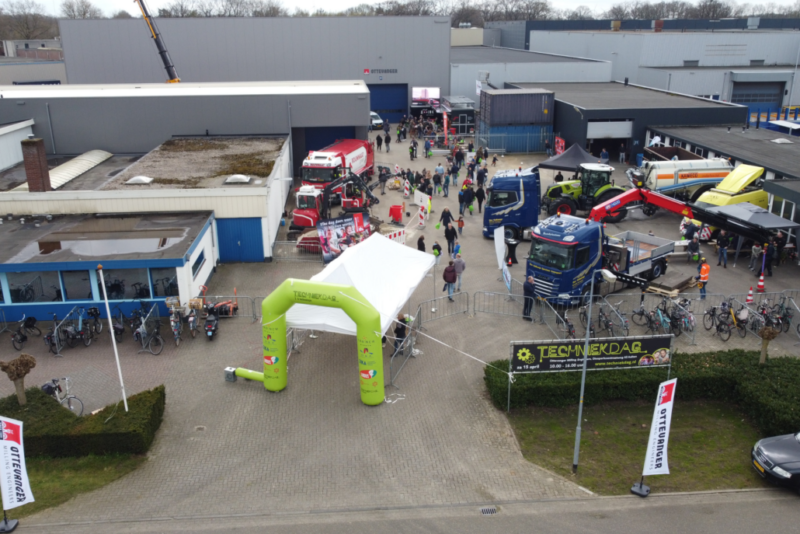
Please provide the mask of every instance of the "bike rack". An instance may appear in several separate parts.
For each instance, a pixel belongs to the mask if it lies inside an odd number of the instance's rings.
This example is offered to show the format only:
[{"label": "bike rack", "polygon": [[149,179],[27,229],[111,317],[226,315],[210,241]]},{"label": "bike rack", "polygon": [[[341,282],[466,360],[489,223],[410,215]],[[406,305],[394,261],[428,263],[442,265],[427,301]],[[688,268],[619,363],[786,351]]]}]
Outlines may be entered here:
[{"label": "bike rack", "polygon": [[155,332],[155,324],[160,322],[160,317],[157,303],[152,303],[152,307],[147,314],[142,320],[142,334],[140,341],[143,349],[136,353],[150,352],[147,347]]},{"label": "bike rack", "polygon": [[56,347],[56,352],[53,357],[65,357],[61,352],[64,347],[61,342],[61,340],[66,338],[66,328],[70,326],[75,326],[78,307],[77,306],[72,308],[58,324],[54,326],[53,337],[53,341]]}]

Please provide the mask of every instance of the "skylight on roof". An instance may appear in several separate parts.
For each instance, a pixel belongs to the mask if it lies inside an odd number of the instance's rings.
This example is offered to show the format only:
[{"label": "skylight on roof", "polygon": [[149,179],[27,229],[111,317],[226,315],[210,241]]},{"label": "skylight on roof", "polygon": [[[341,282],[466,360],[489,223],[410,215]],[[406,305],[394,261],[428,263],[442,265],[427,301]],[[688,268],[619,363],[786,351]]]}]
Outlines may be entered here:
[{"label": "skylight on roof", "polygon": [[777,138],[772,140],[771,141],[771,142],[779,144],[793,144],[793,142],[785,138]]},{"label": "skylight on roof", "polygon": [[148,184],[152,183],[154,179],[149,177],[139,175],[132,178],[125,182],[127,186],[128,185],[133,185]]},{"label": "skylight on roof", "polygon": [[245,183],[250,183],[251,178],[245,175],[239,174],[234,174],[227,178],[224,183],[228,184]]}]

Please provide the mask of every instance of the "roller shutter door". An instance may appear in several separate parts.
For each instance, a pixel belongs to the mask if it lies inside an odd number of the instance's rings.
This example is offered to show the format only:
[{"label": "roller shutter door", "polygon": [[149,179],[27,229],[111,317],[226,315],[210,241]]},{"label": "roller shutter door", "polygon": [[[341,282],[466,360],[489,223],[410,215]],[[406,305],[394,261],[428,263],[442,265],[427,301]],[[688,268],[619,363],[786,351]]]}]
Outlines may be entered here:
[{"label": "roller shutter door", "polygon": [[383,119],[393,123],[399,122],[403,116],[408,114],[408,84],[367,84],[370,91],[371,110],[378,113]]},{"label": "roller shutter door", "polygon": [[782,105],[785,82],[734,82],[733,91],[731,102],[747,106],[752,113],[760,109],[763,113],[769,110],[780,110]]}]

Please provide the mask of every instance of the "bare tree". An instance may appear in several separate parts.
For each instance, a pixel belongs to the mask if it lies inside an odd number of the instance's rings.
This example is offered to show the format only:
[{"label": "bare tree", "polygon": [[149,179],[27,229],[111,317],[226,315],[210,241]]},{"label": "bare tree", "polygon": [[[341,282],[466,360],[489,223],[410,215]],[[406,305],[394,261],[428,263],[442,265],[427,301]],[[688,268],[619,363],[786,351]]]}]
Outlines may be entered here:
[{"label": "bare tree", "polygon": [[7,0],[3,7],[3,9],[7,17],[8,29],[12,38],[25,40],[45,38],[51,38],[55,36],[56,32],[54,29],[54,20],[45,14],[45,7],[33,0]]},{"label": "bare tree", "polygon": [[174,0],[163,8],[159,8],[158,13],[158,17],[169,18],[177,18],[196,17],[200,16],[195,6],[194,0]]},{"label": "bare tree", "polygon": [[110,17],[113,19],[128,19],[133,18],[131,14],[128,11],[124,10],[119,10]]},{"label": "bare tree", "polygon": [[250,15],[250,0],[217,0],[216,5],[215,16],[226,17],[246,17]]},{"label": "bare tree", "polygon": [[729,17],[733,14],[733,9],[730,4],[716,0],[700,0],[694,7],[692,10],[693,14],[692,18],[701,19],[717,19]]},{"label": "bare tree", "polygon": [[569,11],[564,14],[564,18],[568,20],[592,20],[595,18],[593,13],[591,9],[587,6],[579,6],[571,11]]},{"label": "bare tree", "polygon": [[96,19],[103,18],[103,14],[102,11],[88,0],[64,0],[61,4],[61,13],[65,18],[72,19]]},{"label": "bare tree", "polygon": [[285,17],[289,15],[288,10],[277,0],[253,0],[251,6],[251,15],[254,17]]}]

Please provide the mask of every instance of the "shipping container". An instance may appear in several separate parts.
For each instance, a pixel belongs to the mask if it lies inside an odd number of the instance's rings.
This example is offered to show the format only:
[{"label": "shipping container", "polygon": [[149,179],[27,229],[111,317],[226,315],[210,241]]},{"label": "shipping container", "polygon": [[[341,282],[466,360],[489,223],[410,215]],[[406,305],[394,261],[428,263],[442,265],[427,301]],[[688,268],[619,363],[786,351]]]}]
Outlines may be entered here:
[{"label": "shipping container", "polygon": [[480,117],[482,121],[492,126],[518,125],[525,124],[552,124],[554,113],[554,93],[548,90],[532,88],[534,89],[506,89],[482,90],[480,100]]},{"label": "shipping container", "polygon": [[490,126],[480,120],[478,134],[476,138],[476,145],[485,147],[491,150],[503,150],[507,153],[532,153],[545,151],[545,141],[550,141],[550,147],[554,146],[554,136],[552,124],[533,125]]}]

